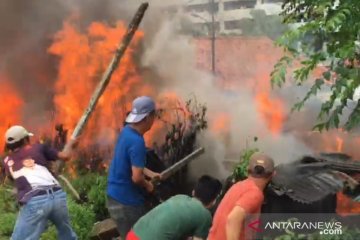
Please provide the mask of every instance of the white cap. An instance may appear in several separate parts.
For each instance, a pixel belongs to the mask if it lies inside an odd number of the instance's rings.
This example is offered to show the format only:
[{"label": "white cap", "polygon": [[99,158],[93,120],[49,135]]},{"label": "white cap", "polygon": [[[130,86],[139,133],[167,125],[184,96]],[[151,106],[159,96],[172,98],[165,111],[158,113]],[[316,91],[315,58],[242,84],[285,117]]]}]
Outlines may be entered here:
[{"label": "white cap", "polygon": [[26,137],[31,136],[33,136],[33,133],[28,132],[25,128],[21,126],[16,125],[11,127],[6,131],[5,135],[5,139],[6,143],[7,143],[11,144],[19,141]]}]

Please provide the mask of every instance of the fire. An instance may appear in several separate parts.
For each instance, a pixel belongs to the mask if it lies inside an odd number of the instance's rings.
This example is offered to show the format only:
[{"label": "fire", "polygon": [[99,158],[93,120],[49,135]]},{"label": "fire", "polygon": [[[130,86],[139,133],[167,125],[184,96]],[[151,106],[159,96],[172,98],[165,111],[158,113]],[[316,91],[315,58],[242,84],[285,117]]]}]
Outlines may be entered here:
[{"label": "fire", "polygon": [[182,124],[183,131],[187,127],[186,125],[188,122],[190,115],[190,113],[187,108],[185,102],[181,101],[179,96],[174,92],[169,91],[163,93],[158,96],[156,101],[157,103],[157,108],[159,111],[159,119],[155,120],[154,124],[150,131],[145,135],[145,140],[148,146],[153,147],[154,143],[161,144],[163,143],[165,138],[165,134],[171,131],[170,127],[173,127],[168,123],[175,124],[175,128],[179,128],[179,124]]},{"label": "fire", "polygon": [[[54,100],[57,121],[63,123],[66,128],[73,129],[83,112],[88,103],[92,93],[111,59],[115,50],[126,31],[126,26],[121,22],[117,22],[116,25],[111,27],[103,23],[94,22],[88,28],[86,32],[80,32],[72,21],[66,21],[62,30],[55,35],[53,44],[49,47],[48,52],[59,57],[59,66],[58,77],[55,86],[55,95]],[[117,135],[117,130],[122,127],[123,121],[130,107],[131,102],[133,98],[139,95],[153,95],[153,90],[147,85],[143,83],[134,60],[134,56],[144,35],[142,32],[138,31],[135,35],[129,47],[125,53],[120,63],[119,67],[113,74],[111,81],[103,95],[100,99],[96,108],[84,132],[81,143],[85,145],[93,144],[95,139],[99,140],[103,143],[112,143]]]},{"label": "fire", "polygon": [[342,152],[343,148],[343,143],[344,143],[343,139],[337,136],[336,139],[336,145],[337,143],[336,151],[338,152]]},{"label": "fire", "polygon": [[211,130],[215,133],[221,134],[223,133],[225,134],[229,132],[230,130],[230,126],[231,122],[230,115],[226,113],[219,113],[215,118],[212,125],[211,126]]},{"label": "fire", "polygon": [[257,107],[257,108],[260,114],[266,123],[267,126],[270,131],[275,134],[280,133],[285,119],[283,110],[284,106],[280,99],[273,99],[270,97],[268,92],[262,92],[255,96]]},{"label": "fire", "polygon": [[350,213],[360,214],[360,203],[352,201],[351,199],[342,193],[338,193],[337,196],[337,207],[336,211],[337,213],[342,215],[346,215]]},{"label": "fire", "polygon": [[13,87],[9,82],[5,80],[5,76],[0,76],[0,94],[2,101],[0,108],[1,123],[0,126],[0,135],[1,133],[0,139],[1,153],[5,144],[4,139],[4,134],[9,127],[10,126],[16,124],[20,124],[21,120],[21,115],[23,104],[23,102],[16,92]]}]

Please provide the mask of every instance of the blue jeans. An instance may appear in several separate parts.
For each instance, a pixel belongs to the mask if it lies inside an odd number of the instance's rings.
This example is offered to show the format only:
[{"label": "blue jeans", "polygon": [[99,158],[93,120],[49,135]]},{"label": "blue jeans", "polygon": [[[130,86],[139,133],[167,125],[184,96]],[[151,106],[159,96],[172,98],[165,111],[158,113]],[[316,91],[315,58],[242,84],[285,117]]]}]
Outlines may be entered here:
[{"label": "blue jeans", "polygon": [[63,240],[75,240],[77,237],[70,225],[67,203],[66,194],[62,189],[55,192],[49,189],[47,194],[32,197],[29,202],[22,206],[19,213],[11,239],[14,240],[38,240],[47,227],[48,221],[49,220],[56,226],[58,234],[58,239]]}]

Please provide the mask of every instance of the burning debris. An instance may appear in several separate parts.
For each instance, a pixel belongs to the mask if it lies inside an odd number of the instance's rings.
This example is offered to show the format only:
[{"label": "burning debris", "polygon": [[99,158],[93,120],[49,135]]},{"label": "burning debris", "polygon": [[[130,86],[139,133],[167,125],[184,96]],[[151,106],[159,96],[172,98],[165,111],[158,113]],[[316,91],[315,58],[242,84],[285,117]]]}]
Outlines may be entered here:
[{"label": "burning debris", "polygon": [[360,172],[360,162],[352,160],[349,156],[342,154],[327,154],[323,153],[318,156],[305,156],[300,160],[287,164],[281,164],[276,167],[276,174],[272,180],[271,187],[279,196],[284,194],[296,201],[309,204],[323,199],[329,195],[333,195],[342,191],[346,192],[353,196],[357,197],[360,193],[359,179],[354,179]]}]

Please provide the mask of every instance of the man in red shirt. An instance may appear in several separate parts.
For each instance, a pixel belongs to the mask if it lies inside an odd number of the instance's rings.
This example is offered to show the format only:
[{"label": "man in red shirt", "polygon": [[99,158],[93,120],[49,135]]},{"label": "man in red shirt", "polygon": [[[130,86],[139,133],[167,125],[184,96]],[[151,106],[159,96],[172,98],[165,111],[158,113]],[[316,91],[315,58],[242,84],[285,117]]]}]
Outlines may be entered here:
[{"label": "man in red shirt", "polygon": [[[237,183],[232,186],[225,195],[217,209],[214,217],[212,226],[210,230],[208,240],[245,240],[245,235],[244,222],[250,217],[260,213],[262,203],[264,198],[263,191],[273,176],[274,170],[274,161],[268,156],[261,154],[254,154],[250,160],[248,170],[249,175],[247,179]],[[247,239],[252,239],[251,237],[247,236]]]}]

